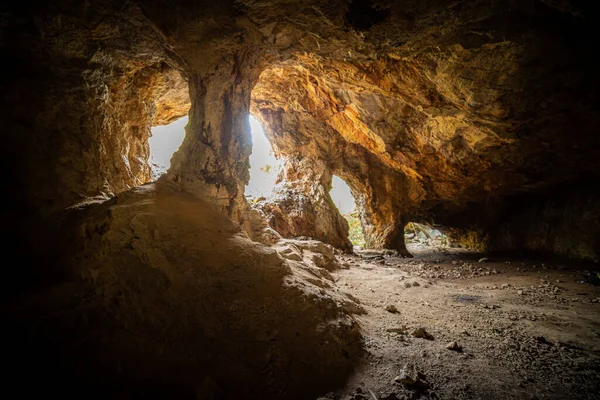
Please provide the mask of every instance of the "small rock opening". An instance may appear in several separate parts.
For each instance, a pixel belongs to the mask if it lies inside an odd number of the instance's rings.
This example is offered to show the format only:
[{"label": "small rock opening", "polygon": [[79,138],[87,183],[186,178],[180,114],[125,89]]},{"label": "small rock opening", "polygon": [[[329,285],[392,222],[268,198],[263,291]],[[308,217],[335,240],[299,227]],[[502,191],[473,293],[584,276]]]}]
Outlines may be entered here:
[{"label": "small rock opening", "polygon": [[150,149],[150,156],[149,160],[151,171],[152,181],[155,181],[168,171],[171,163],[171,158],[175,152],[179,149],[185,136],[185,127],[188,122],[188,116],[176,120],[167,125],[151,127],[151,135],[148,141]]},{"label": "small rock opening", "polygon": [[348,236],[354,247],[361,249],[365,249],[365,238],[359,213],[355,199],[350,188],[347,183],[337,176],[333,176],[332,183],[332,187],[330,193],[332,200],[342,216],[345,218],[349,226],[349,234]]},{"label": "small rock opening", "polygon": [[250,115],[249,117],[252,139],[252,153],[249,158],[250,166],[250,179],[245,188],[245,195],[250,201],[268,197],[273,192],[277,179],[282,167],[282,163],[275,155],[272,146],[259,121],[254,116]]},{"label": "small rock opening", "polygon": [[405,242],[407,246],[419,248],[441,248],[449,246],[449,242],[447,237],[444,233],[432,226],[425,224],[414,222],[409,222],[405,227],[404,231],[405,237]]}]

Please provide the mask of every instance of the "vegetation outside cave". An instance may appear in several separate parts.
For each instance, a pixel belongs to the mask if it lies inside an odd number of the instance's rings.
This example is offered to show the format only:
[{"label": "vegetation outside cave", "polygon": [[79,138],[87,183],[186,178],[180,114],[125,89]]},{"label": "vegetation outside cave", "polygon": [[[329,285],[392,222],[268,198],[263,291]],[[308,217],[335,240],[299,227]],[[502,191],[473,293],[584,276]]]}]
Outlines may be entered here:
[{"label": "vegetation outside cave", "polygon": [[349,238],[353,245],[364,249],[365,245],[365,239],[359,214],[355,200],[348,185],[343,180],[337,176],[334,176],[332,180],[332,187],[330,195],[334,203],[342,215],[347,220],[349,227]]},{"label": "vegetation outside cave", "polygon": [[409,222],[405,227],[404,234],[405,232],[405,243],[419,246],[438,247],[446,247],[449,245],[447,236],[439,230],[426,224],[423,224],[415,222]]}]

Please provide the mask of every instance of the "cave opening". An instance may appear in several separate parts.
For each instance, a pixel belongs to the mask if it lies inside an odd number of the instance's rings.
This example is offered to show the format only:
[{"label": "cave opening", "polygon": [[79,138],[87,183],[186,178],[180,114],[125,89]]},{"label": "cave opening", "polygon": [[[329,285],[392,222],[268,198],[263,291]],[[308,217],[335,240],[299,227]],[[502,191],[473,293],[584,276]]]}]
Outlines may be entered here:
[{"label": "cave opening", "polygon": [[171,163],[171,158],[175,152],[179,149],[185,137],[185,127],[188,122],[188,117],[185,116],[165,125],[151,127],[151,134],[148,141],[150,152],[149,162],[151,170],[152,181],[155,181],[168,171]]},{"label": "cave opening", "polygon": [[448,247],[448,239],[443,232],[431,225],[415,222],[408,222],[404,228],[405,242],[408,248],[413,249],[437,249],[445,247]]},{"label": "cave opening", "polygon": [[267,198],[272,192],[276,184],[277,177],[282,167],[282,163],[274,154],[272,145],[269,140],[261,124],[257,118],[250,114],[249,116],[252,140],[252,153],[249,158],[250,166],[250,179],[245,188],[245,197],[251,199]]},{"label": "cave opening", "polygon": [[339,177],[334,175],[332,181],[332,187],[330,193],[331,198],[341,215],[345,218],[348,223],[349,229],[348,237],[352,243],[352,245],[361,249],[365,249],[365,238],[358,208],[356,205],[356,201],[348,184]]},{"label": "cave opening", "polygon": [[4,358],[11,367],[5,380],[30,397],[52,394],[73,397],[89,391],[108,398],[300,399],[505,398],[598,398],[600,362],[600,207],[599,76],[596,72],[595,14],[574,1],[486,2],[348,0],[191,2],[187,1],[79,2],[35,0],[2,6],[2,53],[6,66],[0,116],[5,135],[5,206],[0,219],[8,253],[2,307],[9,347]]}]

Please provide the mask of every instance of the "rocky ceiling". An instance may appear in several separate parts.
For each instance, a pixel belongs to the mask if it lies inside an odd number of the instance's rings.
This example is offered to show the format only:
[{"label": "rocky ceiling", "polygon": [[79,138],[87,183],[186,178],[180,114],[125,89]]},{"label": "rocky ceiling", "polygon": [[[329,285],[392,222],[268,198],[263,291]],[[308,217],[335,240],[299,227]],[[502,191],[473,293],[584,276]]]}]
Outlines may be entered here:
[{"label": "rocky ceiling", "polygon": [[[585,177],[594,180],[598,170],[598,81],[591,67],[596,44],[586,43],[589,32],[582,15],[573,9],[540,2],[494,3],[457,2],[449,4],[424,3],[409,12],[402,4],[357,2],[346,11],[344,25],[360,38],[356,48],[347,42],[340,44],[334,38],[312,35],[318,46],[337,45],[346,52],[333,55],[317,51],[297,53],[266,68],[253,91],[252,111],[266,124],[271,140],[281,156],[298,160],[309,158],[325,165],[319,167],[343,177],[352,188],[361,210],[363,226],[369,246],[403,250],[403,225],[410,220],[422,220],[464,228],[457,232],[466,246],[483,248],[519,246],[550,250],[567,247],[549,243],[527,243],[530,239],[539,242],[549,240],[538,228],[529,228],[527,240],[509,245],[498,237],[497,230],[517,231],[504,223],[515,210],[514,203],[524,207],[532,199],[513,200],[521,194],[531,192],[553,197],[556,185]],[[305,214],[314,214],[314,206],[294,204],[280,192],[289,191],[289,185],[278,188],[279,195],[260,207],[272,215],[275,211],[307,208]],[[294,231],[299,234],[316,234],[323,240],[337,244],[344,238],[333,239],[306,223]],[[327,192],[332,180],[322,183],[307,174],[292,180],[311,181],[305,192],[316,190],[310,186],[323,185]],[[367,7],[360,22],[352,21],[354,7]],[[272,227],[291,218],[280,212],[272,217]],[[321,19],[322,26],[336,26],[335,20]],[[510,196],[513,206],[508,211],[502,200]],[[321,209],[332,209],[326,202],[317,200]],[[447,218],[460,213],[461,218]]]},{"label": "rocky ceiling", "polygon": [[[0,5],[2,177],[5,204],[0,213],[6,260],[14,260],[5,271],[6,325],[11,327],[7,361],[12,373],[38,383],[20,385],[19,390],[63,393],[84,387],[102,390],[101,397],[130,398],[132,393],[148,393],[165,398],[213,398],[217,386],[224,398],[310,398],[345,380],[360,350],[360,331],[350,314],[362,310],[353,299],[335,291],[327,268],[335,258],[331,249],[318,241],[285,241],[280,236],[310,236],[350,252],[346,225],[328,195],[334,173],[347,181],[356,196],[368,245],[405,251],[403,229],[407,221],[435,222],[467,247],[494,250],[529,250],[598,261],[600,237],[598,74],[595,67],[597,15],[583,1],[447,0],[307,0],[131,0],[24,0]],[[248,116],[250,110],[260,118],[285,165],[275,195],[251,208],[243,195],[251,146]],[[166,176],[149,186],[148,139],[152,125],[163,124],[190,113],[186,136]]]},{"label": "rocky ceiling", "polygon": [[[248,156],[251,151],[247,115],[250,108],[263,122],[279,154],[289,160],[290,169],[277,198],[260,206],[272,224],[290,236],[312,236],[346,249],[350,248],[344,225],[327,194],[333,173],[346,179],[357,197],[368,245],[403,250],[403,225],[410,220],[425,220],[445,226],[471,246],[504,247],[496,232],[502,231],[516,237],[536,235],[511,227],[505,199],[526,207],[514,198],[530,192],[538,195],[534,209],[554,208],[543,201],[571,181],[598,178],[598,80],[593,61],[598,47],[593,34],[595,15],[582,3],[566,1],[307,1],[240,1],[224,2],[147,0],[128,2],[27,2],[5,7],[3,22],[4,91],[2,112],[7,146],[6,168],[19,171],[6,178],[15,186],[15,204],[29,213],[49,215],[89,196],[110,196],[150,180],[147,141],[150,127],[189,113],[188,135],[173,160],[168,182],[220,206],[224,212],[253,231],[242,189],[248,180]],[[587,184],[577,186],[577,198],[595,196]],[[542,242],[538,249],[576,255]],[[297,170],[318,164],[318,176]],[[330,222],[314,226],[315,214]],[[304,194],[323,192],[318,201]],[[286,217],[294,209],[295,222]]]}]

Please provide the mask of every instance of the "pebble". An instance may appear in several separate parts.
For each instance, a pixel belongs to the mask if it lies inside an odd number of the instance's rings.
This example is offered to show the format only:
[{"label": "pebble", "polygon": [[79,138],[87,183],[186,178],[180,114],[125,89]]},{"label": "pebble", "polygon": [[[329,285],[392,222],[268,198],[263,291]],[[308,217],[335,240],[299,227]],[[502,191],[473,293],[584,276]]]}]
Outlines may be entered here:
[{"label": "pebble", "polygon": [[394,379],[395,382],[401,383],[408,386],[414,385],[420,381],[418,369],[414,366],[410,367],[407,363],[402,369],[399,376],[396,376]]},{"label": "pebble", "polygon": [[424,328],[420,327],[416,329],[410,334],[414,337],[419,338],[424,338],[429,340],[433,340],[434,339],[432,335],[425,330]]},{"label": "pebble", "polygon": [[456,341],[452,341],[446,345],[446,349],[452,350],[455,351],[460,351],[461,349],[461,345],[460,347]]},{"label": "pebble", "polygon": [[385,308],[385,310],[391,313],[397,313],[398,311],[398,310],[395,305],[391,304],[388,304]]}]

